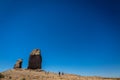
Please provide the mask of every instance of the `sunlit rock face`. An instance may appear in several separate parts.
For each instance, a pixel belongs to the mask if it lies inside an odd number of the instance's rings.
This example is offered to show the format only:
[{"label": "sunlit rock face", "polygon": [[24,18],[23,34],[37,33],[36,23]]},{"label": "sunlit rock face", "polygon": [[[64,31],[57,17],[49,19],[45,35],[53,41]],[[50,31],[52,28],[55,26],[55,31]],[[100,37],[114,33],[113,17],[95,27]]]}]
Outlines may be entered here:
[{"label": "sunlit rock face", "polygon": [[41,53],[39,49],[34,49],[31,53],[29,59],[28,65],[28,69],[41,69],[42,67],[41,68],[42,64],[42,58]]},{"label": "sunlit rock face", "polygon": [[22,59],[18,59],[20,60],[17,60],[16,64],[14,65],[14,69],[17,69],[22,68],[22,61],[23,63]]}]

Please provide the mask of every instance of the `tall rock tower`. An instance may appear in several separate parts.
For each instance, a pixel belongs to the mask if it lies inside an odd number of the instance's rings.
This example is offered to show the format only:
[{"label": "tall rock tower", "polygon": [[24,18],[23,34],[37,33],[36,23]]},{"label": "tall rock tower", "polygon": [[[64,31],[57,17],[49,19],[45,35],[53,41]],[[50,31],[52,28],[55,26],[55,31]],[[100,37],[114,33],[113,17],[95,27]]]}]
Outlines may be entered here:
[{"label": "tall rock tower", "polygon": [[28,65],[28,69],[41,69],[42,67],[42,60],[41,51],[38,49],[34,49],[31,53],[29,59]]}]

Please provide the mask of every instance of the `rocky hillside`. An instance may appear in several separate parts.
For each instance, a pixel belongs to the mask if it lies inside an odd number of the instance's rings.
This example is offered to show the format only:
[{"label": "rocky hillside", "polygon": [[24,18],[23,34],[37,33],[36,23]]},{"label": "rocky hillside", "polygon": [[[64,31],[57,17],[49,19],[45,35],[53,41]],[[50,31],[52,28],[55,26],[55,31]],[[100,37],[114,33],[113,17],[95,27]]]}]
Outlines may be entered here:
[{"label": "rocky hillside", "polygon": [[43,71],[39,69],[34,70],[24,69],[11,69],[13,70],[9,70],[1,73],[0,78],[0,80],[120,80],[120,78],[109,78],[95,77],[86,77],[77,75],[69,74],[64,74],[60,75],[56,73],[49,72]]},{"label": "rocky hillside", "polygon": [[23,60],[22,59],[18,59],[14,66],[12,70],[8,70],[4,72],[0,73],[0,80],[120,80],[120,78],[110,78],[94,77],[87,77],[76,75],[71,74],[57,73],[47,72],[43,70],[42,69],[42,60],[41,51],[39,49],[35,49],[30,53],[29,62],[28,60],[28,65],[27,69],[22,69],[22,64]]}]

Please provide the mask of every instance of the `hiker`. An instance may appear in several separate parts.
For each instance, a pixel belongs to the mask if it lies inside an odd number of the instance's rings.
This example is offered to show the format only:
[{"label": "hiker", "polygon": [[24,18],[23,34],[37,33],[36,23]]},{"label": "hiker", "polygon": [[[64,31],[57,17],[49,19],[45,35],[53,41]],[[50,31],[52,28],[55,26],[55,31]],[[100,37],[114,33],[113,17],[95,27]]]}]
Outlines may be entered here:
[{"label": "hiker", "polygon": [[61,75],[60,71],[59,74],[58,72],[59,76]]},{"label": "hiker", "polygon": [[63,75],[64,75],[63,71],[62,74]]}]

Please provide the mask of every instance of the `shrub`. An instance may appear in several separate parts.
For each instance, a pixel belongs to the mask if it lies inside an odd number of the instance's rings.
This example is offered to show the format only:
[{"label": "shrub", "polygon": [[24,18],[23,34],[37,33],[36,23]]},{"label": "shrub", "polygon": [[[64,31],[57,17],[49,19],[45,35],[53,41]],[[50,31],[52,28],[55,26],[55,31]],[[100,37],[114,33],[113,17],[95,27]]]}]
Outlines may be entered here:
[{"label": "shrub", "polygon": [[9,79],[12,79],[11,75],[10,77],[9,75]]},{"label": "shrub", "polygon": [[0,78],[4,78],[5,76],[4,75],[0,73]]},{"label": "shrub", "polygon": [[27,80],[24,78],[20,79],[23,80]]}]

